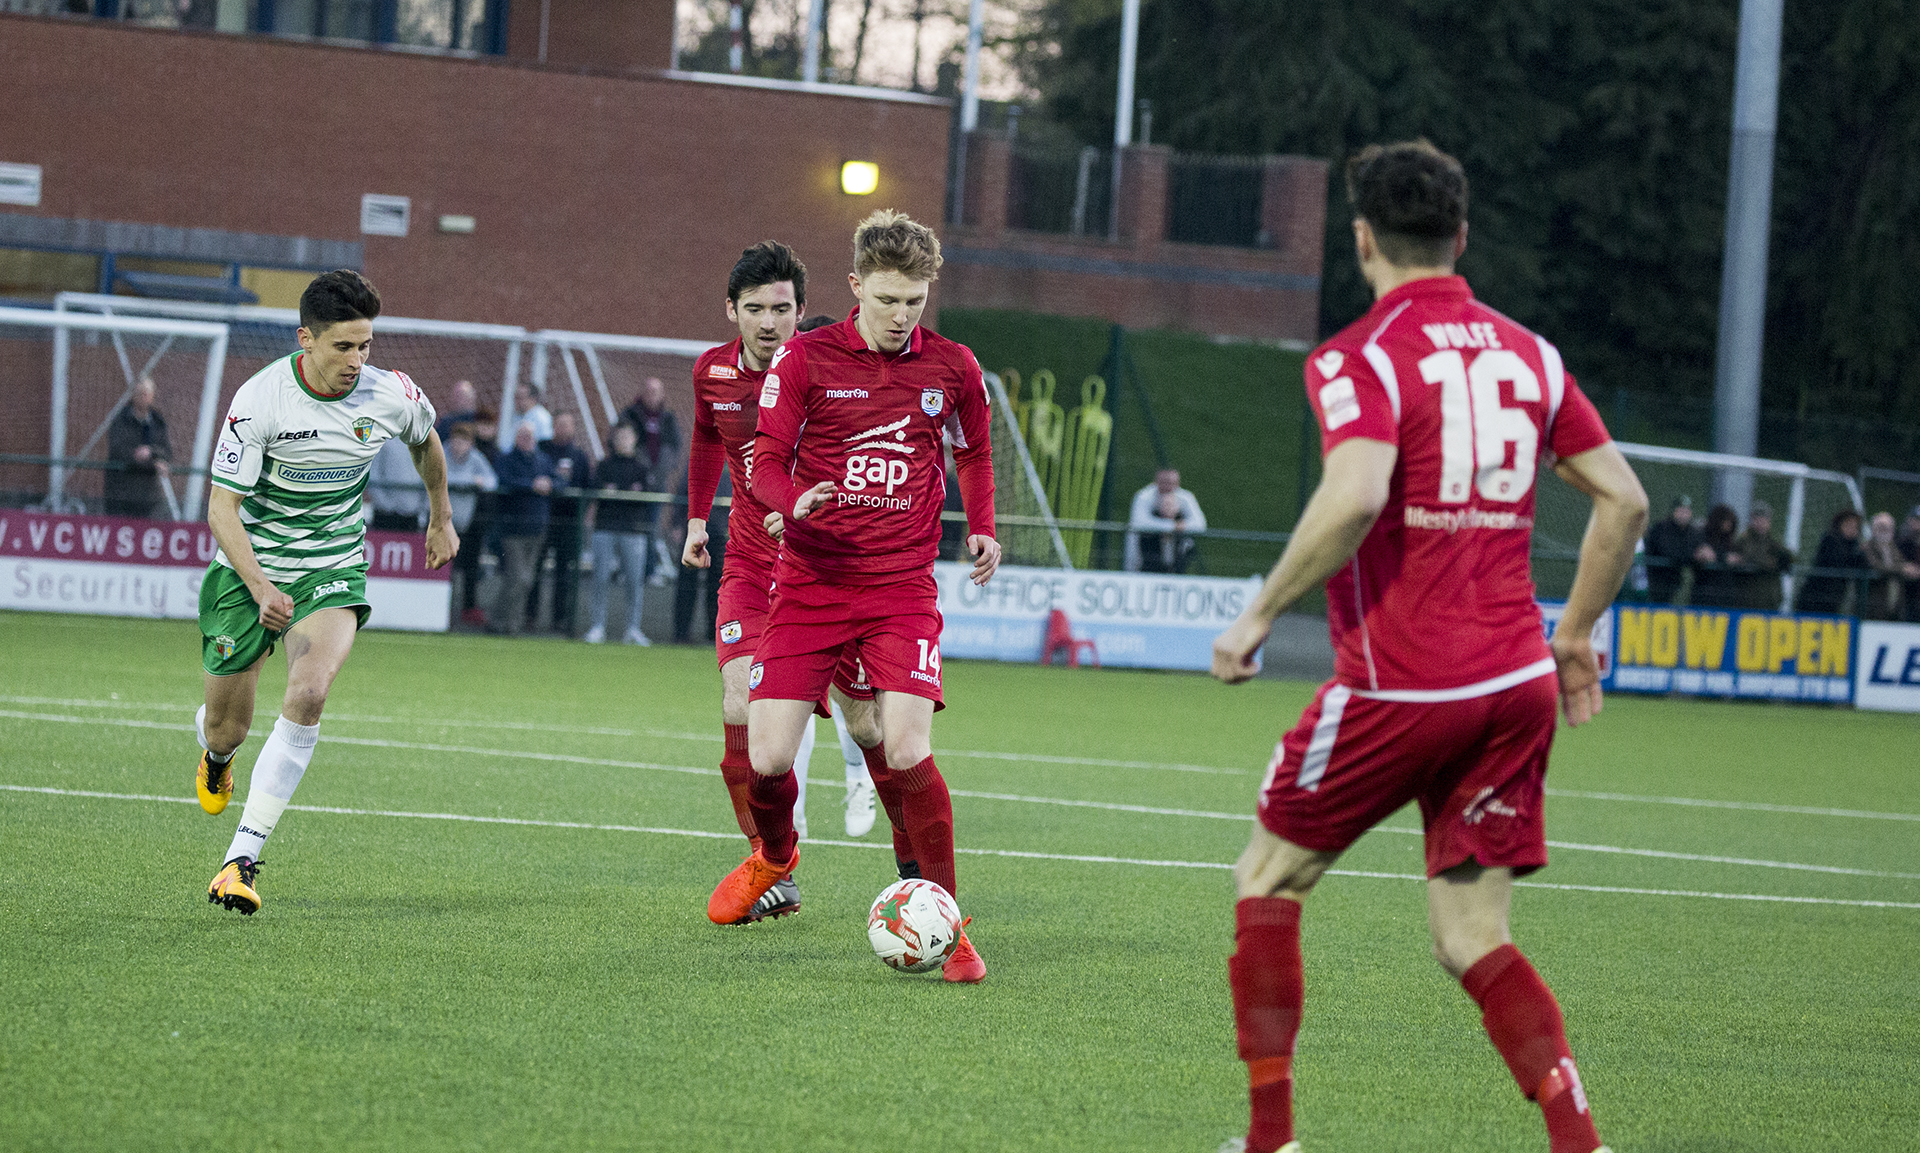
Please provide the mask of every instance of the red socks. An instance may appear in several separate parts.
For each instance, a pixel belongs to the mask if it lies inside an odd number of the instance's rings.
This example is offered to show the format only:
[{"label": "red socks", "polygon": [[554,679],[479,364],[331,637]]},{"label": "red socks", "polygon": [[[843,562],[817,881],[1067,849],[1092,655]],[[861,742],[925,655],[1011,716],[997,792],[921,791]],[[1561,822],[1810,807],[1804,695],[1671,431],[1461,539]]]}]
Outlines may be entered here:
[{"label": "red socks", "polygon": [[896,859],[901,862],[917,861],[911,840],[907,834],[904,801],[904,789],[900,775],[892,772],[887,766],[884,744],[878,744],[871,748],[863,748],[862,753],[876,792],[888,816],[890,822]]},{"label": "red socks", "polygon": [[1291,1102],[1292,1080],[1291,1063],[1302,1014],[1304,995],[1299,931],[1301,904],[1288,898],[1244,898],[1236,904],[1236,952],[1228,962],[1240,1056],[1249,1067],[1251,1116],[1246,1153],[1272,1153],[1294,1139]]},{"label": "red socks", "polygon": [[[928,756],[910,769],[889,774],[903,793],[901,800],[906,835],[924,878],[941,886],[957,899],[952,808],[948,789],[932,757]],[[900,850],[899,838],[896,834],[896,855]]]},{"label": "red socks", "polygon": [[755,823],[748,802],[749,787],[753,777],[748,750],[748,725],[723,725],[725,736],[725,750],[720,767],[741,831],[756,848],[760,843]]},{"label": "red socks", "polygon": [[1601,1145],[1566,1037],[1562,1015],[1554,995],[1520,951],[1510,944],[1501,946],[1474,964],[1460,979],[1465,990],[1481,1007],[1486,1031],[1524,1093],[1540,1104],[1549,1132],[1552,1153],[1590,1153]]},{"label": "red socks", "polygon": [[754,773],[749,786],[748,801],[753,820],[760,833],[765,858],[771,863],[791,862],[794,857],[798,839],[793,822],[793,809],[798,797],[798,780],[790,769],[773,777]]}]

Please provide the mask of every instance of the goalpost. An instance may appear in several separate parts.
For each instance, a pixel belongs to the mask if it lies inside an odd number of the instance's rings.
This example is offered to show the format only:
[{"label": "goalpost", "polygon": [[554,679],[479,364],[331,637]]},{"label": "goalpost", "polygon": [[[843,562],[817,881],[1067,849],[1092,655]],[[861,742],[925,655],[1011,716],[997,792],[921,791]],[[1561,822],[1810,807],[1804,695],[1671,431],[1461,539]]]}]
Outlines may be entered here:
[{"label": "goalpost", "polygon": [[[92,477],[79,478],[67,462],[91,456],[142,378],[150,376],[167,389],[175,413],[193,411],[198,426],[189,467],[209,453],[230,338],[228,324],[198,320],[81,314],[6,306],[0,309],[0,364],[17,381],[48,371],[47,407],[44,412],[44,439],[39,439],[38,390],[18,389],[0,441],[13,456],[33,457],[44,447],[45,463],[8,465],[6,471],[17,477],[46,468],[46,506],[57,513],[77,502],[74,486],[92,494]],[[171,512],[187,520],[198,515],[198,486],[189,484],[184,508],[170,483],[160,486]],[[91,426],[91,431],[76,448],[73,432]]]}]

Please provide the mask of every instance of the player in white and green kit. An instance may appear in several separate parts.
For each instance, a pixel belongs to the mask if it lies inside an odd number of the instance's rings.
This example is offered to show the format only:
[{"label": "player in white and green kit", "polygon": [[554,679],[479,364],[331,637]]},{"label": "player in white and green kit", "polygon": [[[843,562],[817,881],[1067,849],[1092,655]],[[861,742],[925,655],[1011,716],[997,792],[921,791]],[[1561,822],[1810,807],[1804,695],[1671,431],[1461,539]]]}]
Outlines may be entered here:
[{"label": "player in white and green kit", "polygon": [[208,900],[250,916],[262,903],[253,885],[261,851],[311,759],[327,694],[369,612],[362,498],[373,458],[385,441],[398,436],[406,443],[431,499],[425,558],[430,569],[447,564],[458,551],[433,405],[406,375],[366,364],[380,296],[359,273],[343,270],[316,277],[300,298],[299,352],[274,362],[243,384],[235,396],[212,458],[208,523],[221,549],[207,571],[199,598],[206,700],[195,721],[203,751],[196,788],[203,809],[218,815],[232,796],[232,757],[250,729],[260,665],[278,642],[287,646],[288,684],[281,714],[255,763],[239,828],[208,891]]}]

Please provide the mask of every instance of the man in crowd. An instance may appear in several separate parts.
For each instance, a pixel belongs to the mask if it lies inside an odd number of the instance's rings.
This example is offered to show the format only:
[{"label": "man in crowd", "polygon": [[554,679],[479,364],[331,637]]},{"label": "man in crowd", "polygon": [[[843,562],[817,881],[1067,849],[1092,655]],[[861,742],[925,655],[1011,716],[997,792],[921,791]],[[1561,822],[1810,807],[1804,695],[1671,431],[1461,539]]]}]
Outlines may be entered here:
[{"label": "man in crowd", "polygon": [[1920,505],[1916,505],[1909,512],[1896,542],[1903,563],[1902,576],[1903,619],[1910,622],[1920,622]]},{"label": "man in crowd", "polygon": [[164,416],[154,406],[156,387],[150,375],[141,377],[108,428],[108,460],[124,467],[105,471],[103,484],[105,513],[118,516],[165,518],[172,515],[161,487],[170,483],[170,440]]},{"label": "man in crowd", "polygon": [[[723,924],[738,918],[799,862],[792,813],[797,787],[791,768],[817,703],[851,655],[875,691],[886,751],[883,766],[871,767],[876,789],[924,877],[956,895],[953,818],[949,792],[931,754],[931,721],[942,698],[939,653],[941,621],[932,569],[937,556],[943,488],[942,434],[951,434],[969,521],[974,583],[985,584],[997,568],[988,398],[981,370],[969,350],[918,325],[942,258],[933,231],[897,212],[883,209],[856,228],[850,285],[859,304],[847,320],[789,340],[772,358],[760,391],[751,483],[755,499],[784,519],[773,600],[750,675],[750,809],[762,844],[714,889],[708,917]],[[943,969],[948,982],[982,981],[987,968],[963,930]]]},{"label": "man in crowd", "polygon": [[[482,551],[478,535],[468,538],[469,531],[476,528],[476,512],[482,495],[490,495],[497,487],[497,478],[484,453],[477,447],[474,424],[463,422],[452,426],[446,439],[447,475],[454,527],[467,543],[455,558],[453,571],[460,579],[460,586],[454,593],[456,607],[477,613],[475,598],[481,573],[479,559]],[[486,623],[482,613],[477,623]]]},{"label": "man in crowd", "polygon": [[524,632],[529,594],[536,588],[538,576],[537,563],[546,533],[555,472],[552,460],[539,450],[534,426],[529,421],[516,427],[512,450],[502,455],[494,467],[498,478],[497,524],[507,575],[504,597],[505,631],[514,636]]},{"label": "man in crowd", "polygon": [[1733,542],[1733,553],[1739,557],[1742,568],[1743,606],[1754,610],[1770,612],[1779,612],[1786,597],[1781,577],[1792,569],[1794,554],[1771,535],[1772,509],[1766,501],[1756,499],[1751,504],[1746,528]]},{"label": "man in crowd", "polygon": [[455,382],[451,390],[452,398],[445,411],[436,424],[436,431],[441,437],[443,444],[447,442],[455,425],[462,423],[475,423],[478,415],[478,397],[473,384],[468,380],[463,379]]},{"label": "man in crowd", "polygon": [[515,389],[513,410],[506,415],[506,422],[516,429],[521,423],[531,423],[534,428],[537,444],[553,438],[553,417],[529,383],[520,383]]},{"label": "man in crowd", "polygon": [[1648,530],[1645,540],[1645,558],[1647,577],[1647,598],[1654,603],[1677,603],[1684,575],[1704,543],[1704,535],[1694,523],[1690,497],[1683,494],[1675,499],[1668,517]]},{"label": "man in crowd", "polygon": [[[595,503],[592,539],[593,570],[590,603],[590,625],[583,639],[594,645],[605,641],[610,585],[616,562],[628,586],[626,643],[643,646],[651,643],[640,625],[650,548],[650,533],[655,507],[631,500],[600,500]],[[592,486],[600,492],[637,493],[649,491],[646,470],[636,455],[637,437],[631,425],[617,424],[610,435],[612,451],[593,474]]]},{"label": "man in crowd", "polygon": [[1206,529],[1206,518],[1193,494],[1181,486],[1179,470],[1164,467],[1157,472],[1154,482],[1137,491],[1131,501],[1128,532],[1124,543],[1124,567],[1129,571],[1185,573],[1195,543],[1188,534]]},{"label": "man in crowd", "polygon": [[[1266,772],[1251,842],[1237,864],[1236,951],[1228,965],[1240,1054],[1248,1065],[1252,1114],[1246,1153],[1298,1153],[1292,1111],[1293,1053],[1304,1005],[1300,928],[1303,902],[1344,850],[1381,820],[1417,798],[1424,826],[1429,921],[1436,959],[1480,1007],[1486,1029],[1523,1093],[1541,1107],[1553,1153],[1593,1153],[1602,1148],[1554,994],[1511,941],[1507,917],[1514,877],[1545,866],[1544,776],[1560,703],[1570,724],[1582,724],[1600,710],[1599,669],[1589,635],[1623,581],[1647,512],[1639,482],[1551,344],[1477,301],[1453,267],[1466,245],[1467,178],[1456,160],[1422,141],[1364,148],[1346,167],[1356,251],[1376,304],[1307,361],[1305,389],[1323,436],[1324,477],[1255,601],[1214,643],[1213,675],[1231,684],[1248,680],[1275,617],[1324,580],[1337,670],[1283,742]],[[1594,501],[1575,579],[1550,650],[1528,568],[1537,460]]]},{"label": "man in crowd", "polygon": [[[574,624],[582,543],[581,501],[571,497],[554,497],[550,502],[547,532],[535,565],[540,570],[549,554],[555,558],[555,580],[552,601],[553,629],[571,636]],[[573,413],[563,412],[553,417],[553,435],[538,447],[554,464],[554,490],[591,487],[593,467],[592,459],[578,442],[578,425]],[[526,611],[540,629],[536,604],[530,600]]]}]

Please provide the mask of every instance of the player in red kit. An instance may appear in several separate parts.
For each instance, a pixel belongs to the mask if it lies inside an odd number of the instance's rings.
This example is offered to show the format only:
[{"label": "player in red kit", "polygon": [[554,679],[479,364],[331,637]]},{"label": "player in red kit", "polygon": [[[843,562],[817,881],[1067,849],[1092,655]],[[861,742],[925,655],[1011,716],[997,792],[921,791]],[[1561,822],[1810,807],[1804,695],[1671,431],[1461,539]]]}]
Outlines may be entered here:
[{"label": "player in red kit", "polygon": [[[715,645],[723,685],[722,710],[725,745],[721,769],[741,830],[754,848],[761,843],[746,799],[752,774],[748,758],[748,671],[762,636],[770,600],[781,519],[756,500],[750,488],[761,382],[780,345],[793,336],[805,302],[806,270],[790,248],[776,241],[764,241],[744,251],[728,276],[727,314],[740,330],[737,339],[704,352],[692,369],[696,408],[688,468],[689,514],[682,564],[697,568],[709,567],[707,521],[724,465],[732,469],[734,488],[729,544],[715,618]],[[856,662],[851,657],[837,675],[832,692],[869,764],[885,768],[871,689],[860,683]],[[795,912],[801,904],[797,884],[784,877],[729,923],[748,923]]]},{"label": "player in red kit", "polygon": [[[712,893],[708,915],[717,922],[736,918],[797,863],[798,852],[791,819],[796,786],[790,767],[811,711],[846,656],[857,656],[876,697],[887,756],[874,784],[926,879],[956,891],[950,795],[930,753],[931,719],[941,704],[940,620],[932,568],[937,555],[944,490],[943,433],[951,439],[968,522],[975,583],[989,580],[1001,559],[994,533],[990,422],[984,376],[969,350],[918,327],[941,257],[932,231],[898,213],[881,210],[862,222],[855,234],[855,269],[849,279],[859,307],[846,320],[793,338],[775,355],[761,388],[752,491],[765,506],[785,516],[772,608],[749,678],[750,806],[763,843]],[[948,981],[977,982],[986,968],[964,932],[943,970]]]},{"label": "player in red kit", "polygon": [[[1602,1147],[1553,993],[1511,941],[1507,923],[1512,879],[1546,864],[1542,785],[1559,705],[1574,726],[1600,711],[1599,671],[1589,634],[1621,584],[1646,518],[1646,494],[1551,344],[1479,302],[1452,267],[1466,245],[1467,182],[1459,163],[1422,141],[1365,148],[1346,168],[1359,264],[1377,299],[1369,313],[1317,350],[1305,369],[1308,398],[1321,425],[1325,475],[1258,598],[1215,642],[1213,674],[1228,683],[1244,681],[1275,617],[1324,579],[1337,671],[1276,751],[1261,790],[1253,841],[1237,864],[1236,951],[1229,965],[1240,1054],[1249,1067],[1252,1115],[1245,1151],[1297,1153],[1292,1114],[1292,1056],[1303,1004],[1299,926],[1303,901],[1327,868],[1373,824],[1415,799],[1424,818],[1429,916],[1436,957],[1480,1007],[1486,1031],[1522,1090],[1542,1110],[1553,1153],[1593,1153]],[[1594,502],[1572,590],[1552,646],[1545,641],[1528,563],[1537,463],[1544,463]]]}]

